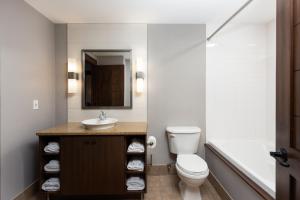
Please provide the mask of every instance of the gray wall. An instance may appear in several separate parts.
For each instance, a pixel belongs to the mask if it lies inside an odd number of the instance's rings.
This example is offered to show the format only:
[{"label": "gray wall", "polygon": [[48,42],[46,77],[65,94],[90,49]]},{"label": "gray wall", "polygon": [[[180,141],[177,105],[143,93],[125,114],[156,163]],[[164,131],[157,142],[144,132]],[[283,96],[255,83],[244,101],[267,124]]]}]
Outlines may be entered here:
[{"label": "gray wall", "polygon": [[[34,135],[36,130],[53,126],[55,122],[55,63],[55,57],[54,53],[55,43],[55,33],[54,24],[47,19],[32,8],[22,0],[1,0],[0,5],[0,20],[1,72],[1,200],[9,200],[13,198],[31,184],[37,177],[37,137]],[[38,99],[40,104],[40,110],[32,110],[32,99]]]},{"label": "gray wall", "polygon": [[153,151],[153,164],[166,164],[172,161],[169,152],[165,131],[166,126],[198,126],[202,128],[201,142],[199,149],[199,154],[204,157],[204,149],[203,144],[205,141],[205,65],[206,49],[205,40],[206,34],[205,25],[148,25],[148,111],[149,135],[153,135],[157,137],[158,141],[157,147]]},{"label": "gray wall", "polygon": [[67,103],[67,25],[65,24],[56,24],[55,27],[55,82],[55,123],[58,124],[62,124],[67,122],[67,114],[68,110]]}]

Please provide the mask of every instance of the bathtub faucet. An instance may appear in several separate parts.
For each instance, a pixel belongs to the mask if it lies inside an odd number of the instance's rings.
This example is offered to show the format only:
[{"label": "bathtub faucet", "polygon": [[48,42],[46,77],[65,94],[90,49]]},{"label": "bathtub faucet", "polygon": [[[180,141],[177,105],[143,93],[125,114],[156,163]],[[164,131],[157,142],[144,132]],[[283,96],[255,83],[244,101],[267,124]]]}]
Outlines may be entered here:
[{"label": "bathtub faucet", "polygon": [[106,119],[107,117],[106,118],[106,113],[103,111],[101,111],[99,117],[99,118],[101,121]]}]

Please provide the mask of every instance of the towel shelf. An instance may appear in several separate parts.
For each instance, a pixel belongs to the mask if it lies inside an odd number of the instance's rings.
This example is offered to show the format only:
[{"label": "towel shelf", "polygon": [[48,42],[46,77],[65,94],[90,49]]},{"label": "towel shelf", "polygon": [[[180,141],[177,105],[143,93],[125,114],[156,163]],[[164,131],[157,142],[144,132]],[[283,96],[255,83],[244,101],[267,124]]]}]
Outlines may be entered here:
[{"label": "towel shelf", "polygon": [[53,175],[60,174],[60,171],[55,172],[43,171],[44,174]]},{"label": "towel shelf", "polygon": [[[130,136],[126,137],[126,150],[125,148],[126,153],[125,172],[126,176],[125,185],[126,192],[132,194],[142,194],[147,192],[147,180],[146,169],[147,151],[146,136]],[[145,183],[145,188],[142,190],[138,190],[130,191],[132,190],[127,190],[126,181],[130,176],[139,176],[143,178]],[[134,158],[137,158],[142,160],[144,163],[144,169],[143,171],[131,170],[127,169],[127,165],[130,160]],[[144,146],[144,152],[129,152],[127,151],[129,146],[133,140],[137,140],[141,142]]]},{"label": "towel shelf", "polygon": [[128,174],[143,174],[146,172],[144,171],[130,170],[126,170],[125,173]]},{"label": "towel shelf", "polygon": [[59,156],[61,154],[59,153],[47,153],[45,152],[41,154],[44,156],[50,156],[48,157],[53,156]]},{"label": "towel shelf", "polygon": [[127,155],[144,155],[146,153],[144,152],[126,152]]},{"label": "towel shelf", "polygon": [[144,189],[142,190],[126,190],[127,193],[134,194],[139,194],[144,193],[147,191]]},{"label": "towel shelf", "polygon": [[47,179],[55,177],[60,179],[60,171],[56,172],[49,172],[44,170],[44,166],[51,160],[55,159],[56,160],[60,160],[60,152],[55,152],[51,153],[47,152],[44,151],[45,146],[48,145],[49,142],[57,142],[60,146],[60,137],[54,137],[50,136],[52,137],[40,137],[39,140],[40,161],[40,178],[41,176],[40,183],[40,190],[48,195],[56,194],[60,194],[61,190],[55,191],[45,191],[42,189],[42,185]]},{"label": "towel shelf", "polygon": [[40,190],[41,192],[45,194],[52,195],[57,195],[61,193],[61,190],[55,191],[45,191],[41,189]]}]

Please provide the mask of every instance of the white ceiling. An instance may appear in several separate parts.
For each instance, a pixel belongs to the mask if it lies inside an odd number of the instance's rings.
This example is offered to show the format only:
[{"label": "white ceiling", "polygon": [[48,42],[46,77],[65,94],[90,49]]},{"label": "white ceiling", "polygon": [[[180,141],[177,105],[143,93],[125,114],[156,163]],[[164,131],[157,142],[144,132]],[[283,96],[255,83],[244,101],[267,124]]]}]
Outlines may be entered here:
[{"label": "white ceiling", "polygon": [[[231,15],[247,1],[245,0],[24,0],[52,21],[56,23],[149,23],[166,23],[170,24],[174,23],[179,24],[193,24],[214,22],[218,20],[223,21]],[[272,8],[275,4],[275,0],[254,0],[250,8],[255,11],[252,15],[247,15],[241,20],[253,22],[260,22],[270,20],[274,14]]]}]

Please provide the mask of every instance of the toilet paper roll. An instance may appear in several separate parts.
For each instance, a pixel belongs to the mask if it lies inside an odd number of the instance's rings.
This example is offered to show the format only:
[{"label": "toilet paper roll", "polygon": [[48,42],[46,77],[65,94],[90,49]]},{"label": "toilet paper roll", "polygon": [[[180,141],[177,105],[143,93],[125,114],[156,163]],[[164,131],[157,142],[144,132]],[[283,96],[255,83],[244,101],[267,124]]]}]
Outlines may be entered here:
[{"label": "toilet paper roll", "polygon": [[147,144],[150,149],[154,149],[156,146],[157,142],[155,137],[153,136],[149,136],[147,140]]}]

